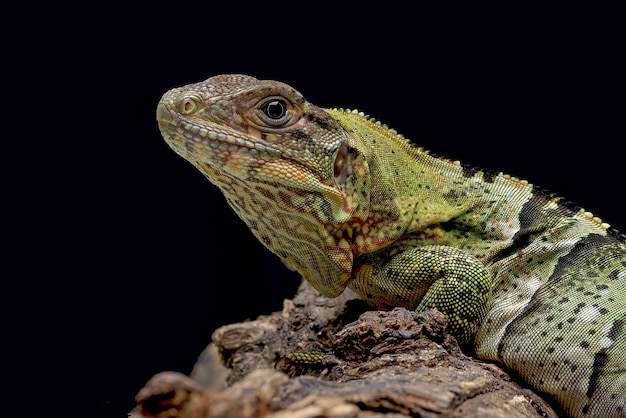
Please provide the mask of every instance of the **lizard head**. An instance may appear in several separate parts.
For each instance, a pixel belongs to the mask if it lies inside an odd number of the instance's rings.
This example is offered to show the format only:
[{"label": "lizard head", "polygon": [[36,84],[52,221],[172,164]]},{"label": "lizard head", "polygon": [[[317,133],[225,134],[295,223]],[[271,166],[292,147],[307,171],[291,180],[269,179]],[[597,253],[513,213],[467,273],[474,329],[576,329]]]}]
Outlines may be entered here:
[{"label": "lizard head", "polygon": [[172,149],[206,175],[209,180],[220,188],[228,202],[263,244],[280,257],[287,265],[296,269],[320,292],[330,297],[339,295],[348,283],[352,268],[353,254],[350,244],[345,238],[346,225],[364,214],[359,214],[359,201],[368,197],[346,192],[347,179],[356,162],[348,151],[350,138],[335,119],[322,109],[307,102],[299,92],[284,83],[257,79],[243,75],[219,75],[202,82],[170,90],[164,94],[157,107],[157,122],[163,137]]},{"label": "lizard head", "polygon": [[227,175],[246,181],[289,181],[289,177],[315,176],[315,180],[331,185],[333,178],[333,165],[344,136],[336,122],[319,108],[307,102],[301,94],[291,87],[279,82],[258,79],[243,75],[219,75],[202,82],[170,90],[162,97],[157,110],[157,118],[161,132],[168,144],[181,156],[196,165],[208,164],[221,171],[221,175]]}]

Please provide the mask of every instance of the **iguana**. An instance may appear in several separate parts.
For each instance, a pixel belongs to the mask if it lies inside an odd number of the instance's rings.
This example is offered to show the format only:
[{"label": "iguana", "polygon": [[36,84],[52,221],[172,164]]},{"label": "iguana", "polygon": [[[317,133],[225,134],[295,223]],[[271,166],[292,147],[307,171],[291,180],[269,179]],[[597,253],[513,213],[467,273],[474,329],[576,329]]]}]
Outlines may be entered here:
[{"label": "iguana", "polygon": [[157,122],[163,137],[173,150],[196,167],[222,191],[228,203],[264,245],[327,297],[336,297],[349,287],[375,308],[404,307],[421,311],[436,308],[448,317],[448,329],[462,343],[472,343],[479,358],[501,363],[516,372],[529,386],[552,397],[572,417],[626,417],[626,238],[590,213],[515,177],[470,167],[429,153],[378,121],[356,110],[322,109],[306,101],[298,91],[283,83],[239,75],[222,75],[165,92],[157,107]]}]

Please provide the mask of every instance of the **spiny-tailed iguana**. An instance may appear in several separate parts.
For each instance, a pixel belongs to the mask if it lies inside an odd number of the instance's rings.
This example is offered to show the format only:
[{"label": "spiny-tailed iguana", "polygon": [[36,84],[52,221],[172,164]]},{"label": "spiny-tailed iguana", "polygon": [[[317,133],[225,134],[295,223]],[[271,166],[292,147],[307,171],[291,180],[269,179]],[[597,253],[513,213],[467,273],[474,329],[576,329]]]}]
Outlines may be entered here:
[{"label": "spiny-tailed iguana", "polygon": [[157,119],[161,133],[173,150],[191,163],[222,191],[228,202],[261,242],[287,265],[295,269],[323,295],[336,298],[348,286],[375,308],[404,307],[417,310],[438,309],[448,317],[448,328],[462,343],[473,342],[478,357],[502,363],[519,374],[530,386],[553,397],[571,417],[626,416],[626,239],[593,215],[512,176],[465,167],[458,162],[434,156],[406,140],[402,135],[360,112],[340,109],[322,109],[306,101],[298,91],[280,82],[259,80],[245,75],[222,75],[166,92],[158,104]]}]

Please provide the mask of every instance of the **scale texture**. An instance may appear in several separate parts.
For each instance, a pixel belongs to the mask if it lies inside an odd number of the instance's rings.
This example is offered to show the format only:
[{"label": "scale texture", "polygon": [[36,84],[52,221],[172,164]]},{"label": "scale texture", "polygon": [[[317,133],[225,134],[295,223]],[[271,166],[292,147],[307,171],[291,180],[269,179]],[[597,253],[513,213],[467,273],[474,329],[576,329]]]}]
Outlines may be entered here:
[{"label": "scale texture", "polygon": [[157,106],[157,119],[161,133],[172,149],[206,175],[223,193],[227,201],[260,241],[289,267],[296,270],[323,295],[334,298],[350,287],[375,309],[402,307],[422,311],[437,309],[448,317],[448,329],[462,343],[472,343],[478,357],[503,364],[573,417],[626,417],[626,238],[587,211],[509,175],[467,167],[419,148],[385,125],[359,111],[320,108],[306,101],[299,92],[284,83],[257,79],[244,75],[222,75],[166,92]]}]

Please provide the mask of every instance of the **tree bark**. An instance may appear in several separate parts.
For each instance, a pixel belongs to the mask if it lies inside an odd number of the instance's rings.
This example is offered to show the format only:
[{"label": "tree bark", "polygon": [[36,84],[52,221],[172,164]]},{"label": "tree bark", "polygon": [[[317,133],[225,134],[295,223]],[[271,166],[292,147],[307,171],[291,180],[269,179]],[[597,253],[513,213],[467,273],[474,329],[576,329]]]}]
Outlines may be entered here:
[{"label": "tree bark", "polygon": [[373,311],[350,293],[334,300],[322,297],[304,281],[293,300],[286,300],[282,311],[250,321],[221,327],[214,332],[211,343],[201,354],[190,376],[172,372],[156,374],[136,396],[137,406],[131,413],[131,418],[155,417],[206,418],[234,417],[238,418],[259,417],[277,418],[354,417],[362,418],[411,416],[420,417],[556,417],[554,411],[534,393],[519,386],[497,366],[464,355],[454,337],[445,332],[446,317],[438,311],[415,313],[399,307],[390,311]]}]

